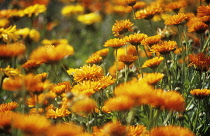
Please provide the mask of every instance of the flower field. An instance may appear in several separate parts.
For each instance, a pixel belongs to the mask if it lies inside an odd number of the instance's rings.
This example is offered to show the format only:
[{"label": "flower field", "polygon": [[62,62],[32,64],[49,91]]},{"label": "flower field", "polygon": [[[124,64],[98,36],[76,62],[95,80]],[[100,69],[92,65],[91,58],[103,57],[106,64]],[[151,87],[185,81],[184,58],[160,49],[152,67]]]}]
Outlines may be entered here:
[{"label": "flower field", "polygon": [[210,0],[204,0],[76,0],[0,0],[0,136],[210,136],[210,46]]}]

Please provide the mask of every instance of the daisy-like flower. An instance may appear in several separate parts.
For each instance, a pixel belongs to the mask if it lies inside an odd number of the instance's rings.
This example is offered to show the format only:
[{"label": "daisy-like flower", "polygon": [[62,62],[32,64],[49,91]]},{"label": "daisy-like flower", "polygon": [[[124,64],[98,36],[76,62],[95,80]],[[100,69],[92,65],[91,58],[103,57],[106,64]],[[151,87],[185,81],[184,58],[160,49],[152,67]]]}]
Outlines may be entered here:
[{"label": "daisy-like flower", "polygon": [[68,40],[66,39],[55,39],[51,40],[46,39],[42,40],[42,44],[45,45],[50,45],[57,46],[62,44],[66,44],[67,45],[68,44]]},{"label": "daisy-like flower", "polygon": [[118,57],[118,61],[120,61],[124,63],[125,65],[129,66],[130,65],[138,59],[138,57],[137,56],[129,55],[121,55]]},{"label": "daisy-like flower", "polygon": [[21,89],[23,85],[23,81],[21,77],[15,76],[16,77],[12,77],[6,78],[4,79],[2,87],[4,90],[13,91],[17,91]]},{"label": "daisy-like flower", "polygon": [[190,95],[191,94],[197,98],[199,99],[203,99],[204,98],[210,94],[210,90],[208,89],[194,89],[190,91]]},{"label": "daisy-like flower", "polygon": [[122,125],[121,123],[117,121],[112,121],[114,122],[109,122],[104,125],[101,129],[102,133],[103,134],[111,136],[124,136],[126,133],[126,126]]},{"label": "daisy-like flower", "polygon": [[171,2],[165,6],[165,10],[171,10],[175,12],[176,13],[178,13],[180,9],[186,7],[187,6],[187,2],[183,0],[179,0],[177,1]]},{"label": "daisy-like flower", "polygon": [[84,13],[85,10],[83,6],[78,4],[76,5],[70,5],[63,7],[62,11],[61,9],[61,14],[64,16],[70,16],[76,14],[80,14]]},{"label": "daisy-like flower", "polygon": [[170,53],[170,51],[172,51],[176,49],[177,45],[178,44],[174,41],[163,41],[162,43],[156,44],[151,47],[151,51],[157,53],[159,53],[163,55]]},{"label": "daisy-like flower", "polygon": [[102,19],[101,15],[98,13],[87,13],[89,14],[79,15],[77,18],[78,21],[87,25],[89,25],[100,22]]},{"label": "daisy-like flower", "polygon": [[52,106],[53,107],[48,107],[46,111],[46,117],[49,118],[53,118],[54,119],[67,116],[71,113],[68,109],[64,108],[56,108]]},{"label": "daisy-like flower", "polygon": [[16,27],[15,25],[13,26],[11,26],[5,29],[6,28],[0,28],[0,37],[3,41],[7,43],[13,41],[11,40],[16,41],[17,41],[19,37],[20,36],[16,34],[16,30],[17,32]]},{"label": "daisy-like flower", "polygon": [[173,136],[195,136],[195,134],[188,129],[183,127],[177,126],[173,126],[169,125],[171,126],[162,126],[153,128],[150,133],[150,136],[170,136],[168,135]]},{"label": "daisy-like flower", "polygon": [[144,73],[143,76],[144,74],[143,79],[142,77],[141,79],[142,75],[139,75],[140,79],[138,80],[143,80],[147,82],[148,84],[152,85],[156,85],[158,81],[159,82],[164,76],[164,74],[160,73]]},{"label": "daisy-like flower", "polygon": [[103,58],[107,56],[109,52],[109,49],[107,48],[103,48],[105,49],[102,49],[98,51],[97,51],[93,54],[97,54]]},{"label": "daisy-like flower", "polygon": [[147,60],[143,63],[142,68],[151,67],[149,68],[154,69],[158,67],[161,62],[162,62],[164,58],[162,57],[154,57],[154,58]]},{"label": "daisy-like flower", "polygon": [[112,29],[114,36],[118,36],[123,34],[129,31],[133,31],[133,25],[135,25],[131,22],[129,21],[131,20],[127,19],[125,20],[119,20],[121,21],[116,20],[116,22],[113,26]]},{"label": "daisy-like flower", "polygon": [[84,81],[87,80],[96,81],[100,78],[103,77],[103,71],[102,67],[98,66],[94,64],[93,66],[87,65],[85,65],[76,70],[73,76],[75,81],[78,82]]},{"label": "daisy-like flower", "polygon": [[28,16],[28,17],[32,17],[33,15],[37,16],[37,15],[46,11],[46,6],[44,5],[39,4],[35,4],[35,5],[30,6],[26,8],[23,10],[24,14]]},{"label": "daisy-like flower", "polygon": [[203,33],[208,29],[208,25],[202,22],[203,21],[199,21],[197,22],[192,22],[194,23],[190,25],[188,29],[189,32]]},{"label": "daisy-like flower", "polygon": [[162,36],[160,35],[156,35],[148,37],[147,37],[143,40],[141,41],[141,45],[147,45],[151,47],[152,45],[157,43],[161,41]]},{"label": "daisy-like flower", "polygon": [[200,5],[197,9],[197,16],[200,17],[206,16],[210,15],[210,5],[204,6],[203,4],[201,7]]},{"label": "daisy-like flower", "polygon": [[7,67],[3,69],[4,68],[0,68],[0,72],[2,72],[8,77],[21,76],[20,69],[16,68],[17,69],[11,68],[10,68],[9,64]]},{"label": "daisy-like flower", "polygon": [[183,13],[178,13],[180,14],[174,15],[166,19],[164,23],[166,25],[177,25],[175,26],[182,24],[187,18],[187,16]]},{"label": "daisy-like flower", "polygon": [[197,53],[199,54],[189,54],[188,57],[189,57],[190,63],[188,66],[194,66],[196,70],[202,71],[206,71],[209,70],[210,66],[210,58],[209,56],[205,56],[205,54],[201,53]]},{"label": "daisy-like flower", "polygon": [[145,132],[146,131],[146,127],[142,125],[139,125],[139,124],[135,126],[127,125],[127,129],[128,131],[126,135],[127,136],[139,136]]},{"label": "daisy-like flower", "polygon": [[23,43],[17,42],[18,43],[13,43],[0,45],[1,55],[0,53],[0,58],[9,58],[16,57],[24,53],[26,49],[25,45]]},{"label": "daisy-like flower", "polygon": [[18,103],[16,102],[8,102],[10,103],[6,103],[0,104],[0,112],[10,111],[16,109],[18,107]]},{"label": "daisy-like flower", "polygon": [[13,122],[12,118],[15,113],[15,112],[10,111],[6,111],[4,112],[0,112],[0,127],[7,130],[7,129],[11,130],[10,129],[12,125],[12,121]]},{"label": "daisy-like flower", "polygon": [[86,63],[95,64],[97,65],[98,63],[100,65],[101,64],[103,59],[100,55],[96,54],[92,54],[86,61]]},{"label": "daisy-like flower", "polygon": [[136,0],[125,0],[125,2],[126,2],[128,6],[134,6],[136,4]]},{"label": "daisy-like flower", "polygon": [[133,33],[135,34],[131,34],[128,36],[124,37],[125,41],[130,43],[131,45],[136,46],[140,45],[141,41],[148,37],[146,34],[142,33]]},{"label": "daisy-like flower", "polygon": [[125,45],[126,45],[126,41],[124,39],[116,38],[112,38],[114,39],[110,39],[104,43],[106,44],[102,45],[105,47],[112,47],[116,49],[117,49]]},{"label": "daisy-like flower", "polygon": [[149,20],[153,18],[154,16],[155,15],[160,13],[163,12],[163,8],[158,4],[154,6],[149,6],[143,9],[136,12],[135,14],[135,18],[138,19],[145,19]]},{"label": "daisy-like flower", "polygon": [[138,10],[145,7],[146,5],[146,3],[142,1],[137,1],[135,5],[134,4],[133,9],[135,9],[136,12]]},{"label": "daisy-like flower", "polygon": [[28,61],[24,63],[21,67],[22,67],[28,70],[29,69],[36,69],[44,62],[37,60],[28,60]]}]

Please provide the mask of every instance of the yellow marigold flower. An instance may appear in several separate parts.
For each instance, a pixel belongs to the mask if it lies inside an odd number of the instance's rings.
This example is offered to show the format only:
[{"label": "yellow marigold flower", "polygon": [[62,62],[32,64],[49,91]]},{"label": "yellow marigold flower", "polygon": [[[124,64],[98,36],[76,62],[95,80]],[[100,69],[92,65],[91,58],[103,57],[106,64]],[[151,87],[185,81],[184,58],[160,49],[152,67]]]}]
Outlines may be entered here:
[{"label": "yellow marigold flower", "polygon": [[4,42],[8,42],[6,43],[13,41],[11,40],[16,41],[17,41],[19,37],[15,32],[17,31],[16,28],[15,24],[14,26],[11,26],[5,29],[6,28],[0,28],[0,37]]},{"label": "yellow marigold flower", "polygon": [[121,123],[117,121],[112,121],[114,122],[109,122],[104,125],[101,129],[102,133],[106,135],[113,136],[124,136],[126,133],[126,126],[122,125]]},{"label": "yellow marigold flower", "polygon": [[210,5],[205,6],[203,5],[202,5],[198,7],[197,10],[197,16],[200,17],[206,16],[210,15]]},{"label": "yellow marigold flower", "polygon": [[87,25],[89,25],[100,22],[102,18],[100,14],[98,13],[87,13],[89,14],[79,15],[77,18],[78,21]]},{"label": "yellow marigold flower", "polygon": [[168,135],[173,136],[195,136],[195,134],[188,129],[183,127],[178,126],[174,126],[168,125],[170,126],[163,126],[157,127],[152,129],[150,133],[150,136],[170,136]]},{"label": "yellow marigold flower", "polygon": [[[136,48],[132,45],[128,45],[126,48],[126,46],[122,47],[117,50],[117,58],[119,58],[119,56],[126,55],[124,54],[135,56],[137,56],[137,52]],[[116,57],[116,53],[114,52],[115,57]]]},{"label": "yellow marigold flower", "polygon": [[142,79],[139,80],[143,80],[147,82],[148,84],[153,85],[157,84],[157,82],[159,82],[164,76],[164,74],[160,73],[146,73],[142,74],[144,75]]},{"label": "yellow marigold flower", "polygon": [[115,37],[116,36],[121,35],[127,32],[128,31],[133,31],[133,25],[135,25],[131,22],[129,21],[131,20],[128,19],[124,20],[119,20],[121,21],[116,20],[115,24],[112,26],[112,30]]},{"label": "yellow marigold flower", "polygon": [[190,63],[188,66],[192,66],[192,65],[194,66],[196,70],[201,71],[205,71],[209,70],[210,66],[210,58],[209,56],[205,56],[205,54],[201,53],[197,53],[199,54],[189,54],[188,57],[189,57]]},{"label": "yellow marigold flower", "polygon": [[41,135],[45,133],[46,131],[51,125],[50,121],[43,116],[41,116],[37,114],[30,115],[24,114],[15,114],[13,117],[13,121],[12,123],[14,128],[16,128],[22,130],[22,132],[27,133],[25,134],[29,133],[32,134]]},{"label": "yellow marigold flower", "polygon": [[83,6],[78,4],[76,5],[70,5],[63,7],[62,11],[61,9],[61,14],[64,16],[70,16],[74,14],[80,14],[84,13],[85,10]]},{"label": "yellow marigold flower", "polygon": [[109,98],[106,102],[105,100],[104,106],[110,111],[123,111],[128,110],[134,106],[135,105],[135,101],[131,98],[126,96],[116,96],[118,97]]},{"label": "yellow marigold flower", "polygon": [[187,18],[187,17],[184,13],[180,13],[176,15],[174,15],[166,19],[164,23],[166,25],[179,25],[183,23]]},{"label": "yellow marigold flower", "polygon": [[20,66],[26,69],[35,69],[39,67],[43,62],[38,60],[29,60],[22,65]]},{"label": "yellow marigold flower", "polygon": [[13,18],[19,18],[24,16],[24,14],[23,10],[11,9],[4,9],[6,10],[1,10],[0,13],[1,18],[9,18],[7,19],[11,18],[15,17]]},{"label": "yellow marigold flower", "polygon": [[126,136],[139,136],[145,132],[146,131],[146,127],[142,125],[139,125],[139,124],[135,126],[127,125],[127,132]]},{"label": "yellow marigold flower", "polygon": [[203,33],[207,30],[209,26],[206,24],[200,21],[196,22],[195,22],[189,26],[188,31],[190,32]]},{"label": "yellow marigold flower", "polygon": [[76,71],[78,69],[70,68],[67,70],[67,72],[69,75],[73,75]]},{"label": "yellow marigold flower", "polygon": [[93,112],[97,105],[95,101],[96,100],[94,100],[90,98],[86,97],[87,98],[80,99],[74,102],[73,103],[70,108],[71,108],[72,112],[77,112],[75,113],[79,112],[82,112],[89,113]]},{"label": "yellow marigold flower", "polygon": [[128,6],[134,6],[136,4],[136,0],[125,0],[125,2],[126,2]]},{"label": "yellow marigold flower", "polygon": [[163,55],[170,53],[170,51],[172,51],[176,49],[177,45],[178,44],[174,41],[163,41],[162,43],[156,44],[151,47],[151,51],[154,52],[159,53]]},{"label": "yellow marigold flower", "polygon": [[165,10],[171,10],[175,12],[176,13],[178,13],[180,9],[187,6],[187,2],[183,0],[177,0],[179,1],[175,1],[171,2],[165,6]]},{"label": "yellow marigold flower", "polygon": [[27,28],[17,29],[15,32],[16,34],[20,36],[24,39],[26,39],[28,37],[30,30],[30,29],[26,27]]},{"label": "yellow marigold flower", "polygon": [[24,14],[28,16],[28,17],[32,17],[33,15],[37,16],[37,15],[46,11],[46,6],[44,5],[39,4],[35,4],[35,5],[30,6],[26,8],[23,10]]},{"label": "yellow marigold flower", "polygon": [[85,65],[76,70],[73,76],[75,81],[78,82],[80,82],[86,80],[96,81],[100,78],[103,77],[103,71],[102,67],[98,66],[94,64],[93,66]]},{"label": "yellow marigold flower", "polygon": [[56,94],[51,92],[47,92],[47,93],[44,94],[44,93],[39,94],[37,99],[37,96],[29,97],[26,102],[26,103],[28,106],[29,107],[33,107],[37,104],[40,104],[45,106],[49,104],[49,101],[47,100],[54,99],[56,98]]},{"label": "yellow marigold flower", "polygon": [[133,7],[135,10],[136,11],[146,6],[146,3],[142,1],[137,1],[135,5]]},{"label": "yellow marigold flower", "polygon": [[86,61],[86,63],[97,64],[95,65],[99,64],[100,65],[101,64],[103,59],[100,55],[96,54],[92,54]]},{"label": "yellow marigold flower", "polygon": [[30,108],[29,114],[43,114],[44,113],[44,109],[42,108],[38,108],[38,111],[37,108],[32,108],[31,110]]},{"label": "yellow marigold flower", "polygon": [[126,41],[124,39],[114,38],[112,39],[107,40],[103,46],[106,47],[112,47],[116,49],[117,49],[125,45],[126,45]]},{"label": "yellow marigold flower", "polygon": [[66,39],[54,39],[52,40],[44,39],[42,42],[43,45],[50,45],[57,46],[61,44],[66,44],[67,45],[68,44],[68,40]]},{"label": "yellow marigold flower", "polygon": [[0,45],[1,55],[0,53],[0,58],[9,58],[16,57],[24,53],[26,49],[25,45],[23,43],[17,42],[18,43],[13,43]]},{"label": "yellow marigold flower", "polygon": [[10,111],[16,109],[18,107],[18,103],[16,102],[8,102],[10,103],[6,103],[0,104],[0,112]]},{"label": "yellow marigold flower", "polygon": [[51,92],[55,92],[54,93],[59,95],[66,92],[69,92],[71,88],[70,83],[71,82],[65,81],[67,82],[62,82],[52,86],[50,89]]},{"label": "yellow marigold flower", "polygon": [[114,61],[114,64],[108,69],[110,70],[108,70],[111,76],[114,77],[116,76],[116,71],[117,69],[118,71],[124,69],[125,65],[123,62],[118,62],[118,66],[116,70],[116,61],[115,63]]},{"label": "yellow marigold flower", "polygon": [[9,21],[9,20],[5,18],[1,18],[0,21],[0,28],[4,28],[8,26],[10,22]]},{"label": "yellow marigold flower", "polygon": [[40,39],[40,35],[39,31],[35,30],[37,29],[33,29],[31,30],[30,30],[29,34],[29,38],[36,42],[38,42]]},{"label": "yellow marigold flower", "polygon": [[142,46],[143,45],[147,45],[151,47],[152,45],[157,43],[161,41],[162,36],[160,35],[156,35],[148,37],[147,37],[141,41]]},{"label": "yellow marigold flower", "polygon": [[155,15],[160,13],[163,12],[163,8],[159,5],[161,4],[157,4],[154,6],[149,6],[143,9],[136,12],[135,14],[135,18],[138,19],[147,19],[148,20],[153,18],[154,16]]},{"label": "yellow marigold flower", "polygon": [[129,55],[121,55],[120,57],[119,55],[118,61],[120,61],[124,63],[125,63],[125,65],[129,66],[130,65],[138,59],[138,57],[137,56]]},{"label": "yellow marigold flower", "polygon": [[48,108],[46,112],[46,118],[52,118],[56,119],[56,118],[68,116],[71,112],[67,109],[65,108],[58,108],[50,107],[52,108]]},{"label": "yellow marigold flower", "polygon": [[210,94],[210,90],[208,89],[194,89],[190,91],[190,95],[191,94],[197,98],[199,99],[203,99],[204,98]]},{"label": "yellow marigold flower", "polygon": [[147,60],[143,63],[142,68],[150,67],[150,68],[154,69],[158,67],[161,62],[162,62],[164,58],[162,57],[154,57],[154,58]]},{"label": "yellow marigold flower", "polygon": [[142,40],[143,40],[148,37],[146,34],[142,33],[133,33],[135,34],[131,34],[128,36],[124,37],[125,41],[130,43],[131,45],[136,46],[140,45]]},{"label": "yellow marigold flower", "polygon": [[126,13],[130,13],[132,11],[132,7],[127,7],[127,5],[114,5],[112,8],[113,12],[119,14],[121,14],[122,15]]},{"label": "yellow marigold flower", "polygon": [[67,44],[62,44],[58,46],[55,46],[51,45],[41,46],[34,50],[33,51],[30,56],[30,59],[38,60],[43,62],[46,63],[53,63],[57,62],[62,59],[66,57],[74,54],[74,50],[72,46]]},{"label": "yellow marigold flower", "polygon": [[109,52],[109,48],[106,48],[102,49],[98,51],[97,51],[93,54],[97,54],[103,58],[107,56]]},{"label": "yellow marigold flower", "polygon": [[81,134],[83,132],[83,128],[73,123],[69,122],[66,122],[61,124],[57,124],[55,125],[50,127],[46,132],[46,136],[54,136],[52,135],[59,136],[75,136]]},{"label": "yellow marigold flower", "polygon": [[0,67],[0,72],[3,72],[7,77],[20,76],[21,76],[20,71],[18,68],[14,69],[15,68],[10,68],[9,64],[7,67],[3,69],[1,68]]}]

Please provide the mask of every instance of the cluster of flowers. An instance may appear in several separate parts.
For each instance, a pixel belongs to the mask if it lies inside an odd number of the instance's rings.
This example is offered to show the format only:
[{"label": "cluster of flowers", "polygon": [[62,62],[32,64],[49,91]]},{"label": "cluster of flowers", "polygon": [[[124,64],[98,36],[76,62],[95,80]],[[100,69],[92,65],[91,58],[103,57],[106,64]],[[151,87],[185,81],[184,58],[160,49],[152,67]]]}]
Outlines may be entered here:
[{"label": "cluster of flowers", "polygon": [[[171,135],[178,136],[193,136],[208,133],[210,115],[208,111],[209,93],[209,74],[210,64],[209,47],[210,39],[209,32],[210,6],[207,1],[202,1],[198,7],[190,8],[194,3],[189,0],[170,1],[158,0],[151,2],[132,0],[110,0],[106,1],[92,0],[58,0],[65,5],[61,10],[61,14],[66,18],[74,18],[88,26],[101,22],[107,17],[115,13],[119,16],[130,15],[132,19],[116,20],[111,29],[114,37],[103,43],[104,48],[93,53],[86,60],[84,65],[79,68],[74,68],[64,65],[62,60],[67,60],[76,53],[74,46],[70,45],[68,39],[47,39],[37,30],[42,22],[49,0],[40,1],[34,0],[27,2],[21,0],[10,3],[15,8],[0,10],[0,98],[3,102],[0,106],[0,131],[6,135],[54,135],[59,136],[63,135],[74,136],[163,136]],[[31,20],[32,27],[18,28],[18,22],[22,19]],[[114,51],[115,61],[109,60],[112,65],[107,70],[106,61],[111,51]],[[144,32],[141,25],[138,26],[138,20],[141,24],[148,20],[150,27]],[[156,20],[160,26],[164,26],[163,30],[153,26]],[[46,29],[51,30],[58,24],[49,24]],[[192,39],[193,43],[188,42]]]}]

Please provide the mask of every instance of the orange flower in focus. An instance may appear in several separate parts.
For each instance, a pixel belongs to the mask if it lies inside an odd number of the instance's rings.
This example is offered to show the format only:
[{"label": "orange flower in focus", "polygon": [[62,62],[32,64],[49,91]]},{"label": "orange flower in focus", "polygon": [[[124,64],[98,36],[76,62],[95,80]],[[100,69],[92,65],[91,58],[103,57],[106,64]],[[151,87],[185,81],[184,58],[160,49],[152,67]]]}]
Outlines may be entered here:
[{"label": "orange flower in focus", "polygon": [[147,34],[141,33],[133,33],[135,34],[131,34],[128,36],[124,37],[125,41],[130,43],[131,45],[136,46],[140,45],[141,41],[149,36],[145,35]]},{"label": "orange flower in focus", "polygon": [[154,57],[154,58],[147,60],[143,63],[142,68],[151,67],[149,68],[154,69],[158,67],[161,62],[162,62],[164,58],[162,57]]},{"label": "orange flower in focus", "polygon": [[196,136],[188,129],[183,127],[177,126],[173,126],[169,125],[171,126],[162,126],[153,128],[150,133],[150,136],[170,136],[168,135],[173,136]]},{"label": "orange flower in focus", "polygon": [[120,57],[119,55],[118,61],[120,61],[124,63],[125,63],[125,65],[129,66],[130,65],[138,59],[138,57],[137,56],[129,55],[121,55]]},{"label": "orange flower in focus", "polygon": [[118,48],[123,46],[126,45],[126,41],[124,39],[114,38],[115,39],[110,39],[104,43],[106,44],[102,45],[105,47],[112,47],[116,49],[118,49]]},{"label": "orange flower in focus", "polygon": [[175,26],[182,24],[187,18],[187,16],[183,13],[178,13],[180,14],[174,15],[166,19],[164,23],[166,25],[177,25]]},{"label": "orange flower in focus", "polygon": [[208,89],[194,89],[190,91],[190,95],[191,94],[197,98],[199,99],[203,99],[204,98],[210,94],[210,90]]},{"label": "orange flower in focus", "polygon": [[200,17],[206,16],[210,15],[210,5],[204,6],[203,4],[201,7],[200,5],[197,9],[197,16]]},{"label": "orange flower in focus", "polygon": [[33,51],[30,56],[30,59],[40,61],[46,63],[53,63],[57,62],[65,57],[69,56],[74,54],[74,50],[72,46],[65,44],[61,44],[63,45],[55,46],[51,45],[41,46],[34,50]]},{"label": "orange flower in focus", "polygon": [[131,22],[130,21],[129,19],[125,20],[119,20],[121,21],[116,20],[116,22],[113,26],[112,28],[113,34],[116,34],[113,36],[118,36],[123,34],[129,31],[133,31],[133,25],[135,25]]},{"label": "orange flower in focus", "polygon": [[188,27],[188,31],[190,32],[203,33],[208,29],[208,25],[200,21],[196,21],[198,22],[194,22]]},{"label": "orange flower in focus", "polygon": [[163,55],[170,53],[170,51],[172,51],[176,49],[177,45],[178,44],[174,41],[163,41],[162,43],[156,44],[151,47],[151,52],[158,53],[162,54]]},{"label": "orange flower in focus", "polygon": [[161,41],[162,36],[160,35],[155,35],[153,36],[147,37],[143,40],[142,40],[141,44],[143,45],[147,45],[151,47],[152,45],[157,43]]},{"label": "orange flower in focus", "polygon": [[8,102],[10,103],[6,103],[0,104],[0,112],[10,111],[16,109],[18,107],[18,103],[16,102]]},{"label": "orange flower in focus", "polygon": [[188,66],[192,66],[192,65],[194,66],[196,70],[201,71],[205,71],[209,70],[210,64],[210,58],[209,56],[205,56],[205,54],[201,53],[197,54],[189,54],[188,57],[189,57],[190,63]]}]

